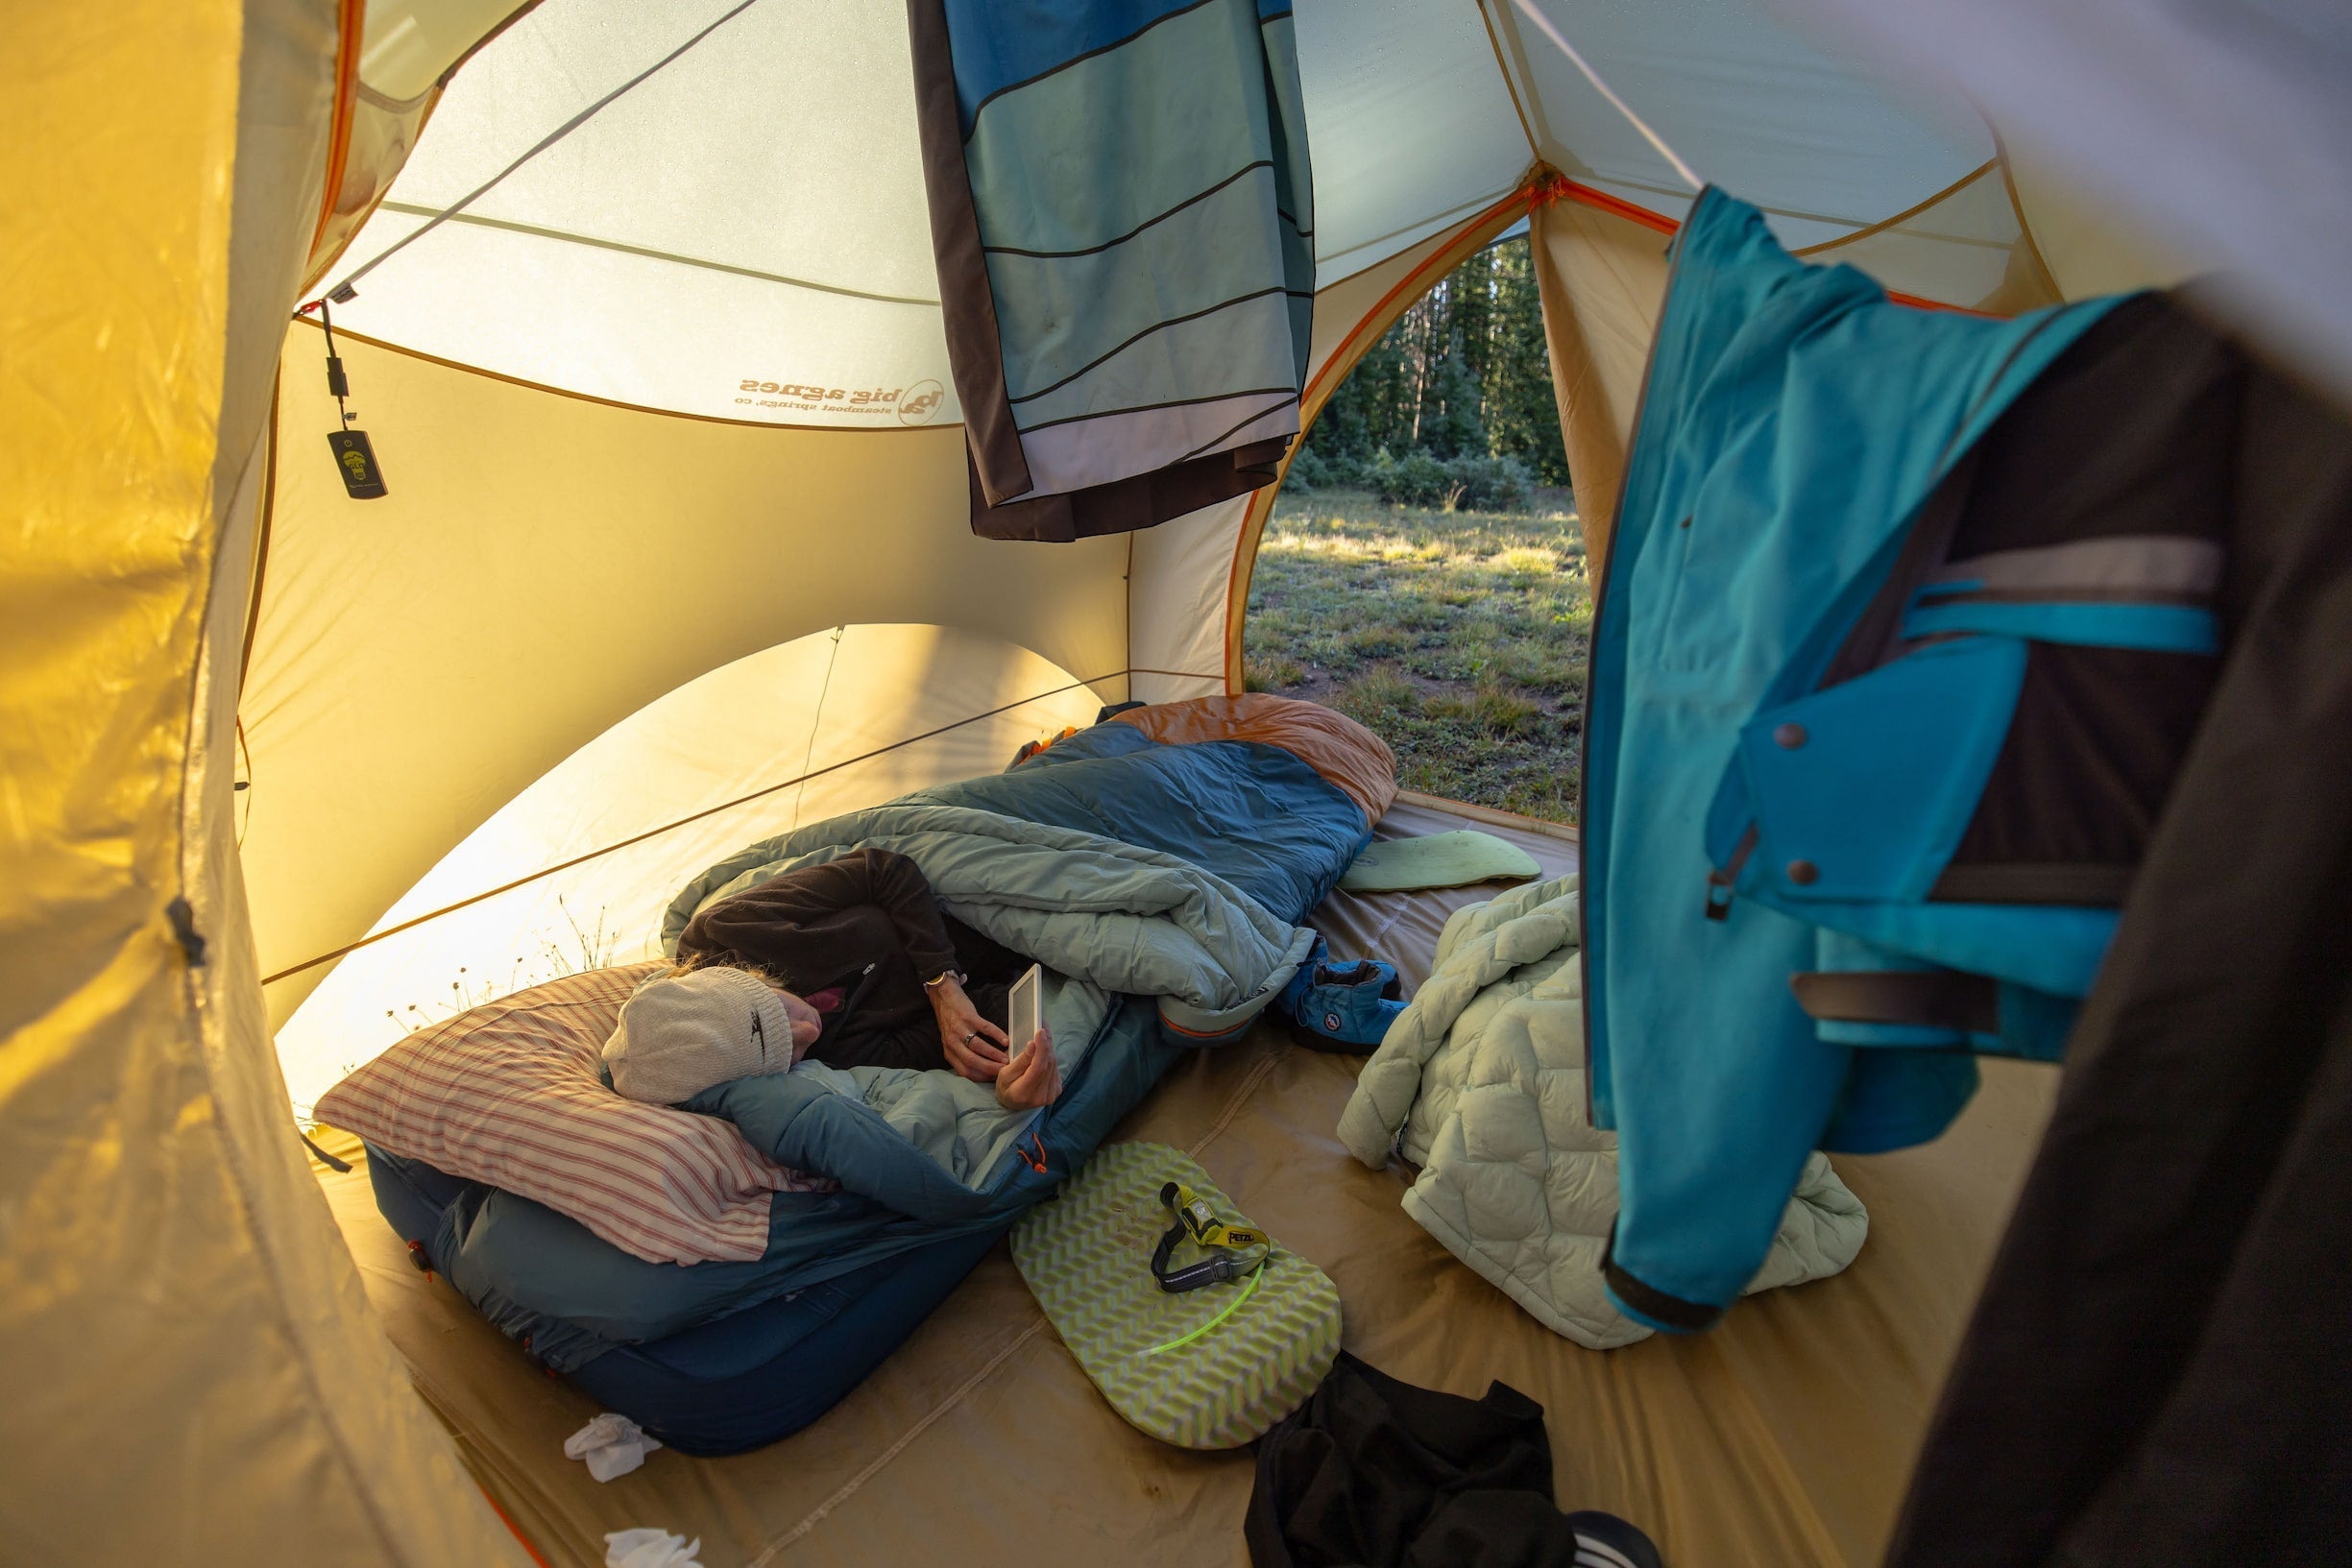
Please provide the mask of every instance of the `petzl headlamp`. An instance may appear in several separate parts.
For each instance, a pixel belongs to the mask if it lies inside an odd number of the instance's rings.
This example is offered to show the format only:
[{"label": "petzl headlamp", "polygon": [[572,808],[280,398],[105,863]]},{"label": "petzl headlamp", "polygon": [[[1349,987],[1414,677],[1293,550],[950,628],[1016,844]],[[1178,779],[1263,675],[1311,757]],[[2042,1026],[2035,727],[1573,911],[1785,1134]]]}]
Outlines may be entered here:
[{"label": "petzl headlamp", "polygon": [[[1264,1232],[1249,1227],[1220,1223],[1213,1209],[1181,1182],[1165,1183],[1159,1194],[1161,1203],[1172,1211],[1176,1220],[1158,1242],[1152,1262],[1152,1272],[1163,1292],[1176,1293],[1239,1279],[1265,1261],[1265,1250],[1250,1258],[1238,1255],[1249,1249],[1269,1249],[1272,1243]],[[1176,1246],[1188,1238],[1212,1255],[1201,1262],[1172,1269],[1169,1266]]]}]

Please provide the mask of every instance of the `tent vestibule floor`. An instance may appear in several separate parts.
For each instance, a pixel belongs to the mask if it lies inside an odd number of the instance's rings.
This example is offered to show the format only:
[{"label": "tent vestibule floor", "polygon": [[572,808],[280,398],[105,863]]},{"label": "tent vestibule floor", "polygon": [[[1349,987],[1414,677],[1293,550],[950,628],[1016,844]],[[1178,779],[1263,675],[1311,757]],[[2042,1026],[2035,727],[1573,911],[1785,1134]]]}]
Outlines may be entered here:
[{"label": "tent vestibule floor", "polygon": [[[1332,1276],[1344,1300],[1346,1346],[1385,1372],[1473,1397],[1500,1379],[1544,1405],[1562,1507],[1611,1509],[1646,1528],[1672,1563],[1860,1567],[1878,1562],[1935,1395],[2046,1118],[2055,1074],[2025,1064],[1987,1061],[1984,1090],[1950,1134],[1914,1151],[1834,1162],[1872,1215],[1869,1243],[1844,1275],[1743,1300],[1714,1333],[1594,1353],[1553,1335],[1447,1253],[1398,1208],[1404,1174],[1362,1169],[1333,1137],[1358,1062],[1307,1050],[1266,1025],[1240,1042],[1184,1061],[1114,1135],[1188,1148],[1248,1215]],[[1250,1453],[1200,1454],[1160,1445],[1119,1420],[1062,1348],[1000,1245],[898,1352],[842,1404],[797,1436],[743,1456],[700,1459],[660,1451],[636,1473],[599,1485],[560,1446],[597,1408],[533,1366],[442,1281],[421,1275],[375,1209],[364,1170],[323,1179],[378,1313],[479,1481],[551,1565],[601,1563],[603,1532],[652,1525],[698,1537],[709,1568],[790,1564],[1241,1564]],[[1335,897],[1317,917],[1342,955],[1373,951],[1421,979],[1446,912],[1498,888]],[[1474,826],[1525,845],[1552,876],[1574,868],[1574,845],[1539,825],[1460,815],[1410,797],[1383,824],[1384,837]]]}]

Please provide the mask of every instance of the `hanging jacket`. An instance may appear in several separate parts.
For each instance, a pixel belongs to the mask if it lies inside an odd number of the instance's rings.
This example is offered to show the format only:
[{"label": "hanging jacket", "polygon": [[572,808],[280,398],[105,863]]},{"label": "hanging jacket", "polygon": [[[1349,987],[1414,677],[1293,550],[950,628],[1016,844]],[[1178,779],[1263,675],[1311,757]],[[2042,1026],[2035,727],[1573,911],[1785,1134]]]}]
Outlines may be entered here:
[{"label": "hanging jacket", "polygon": [[1617,1306],[1660,1329],[1707,1327],[1755,1272],[1809,1152],[1887,1150],[1935,1138],[1975,1093],[1976,1050],[2053,1058],[2101,960],[2125,889],[2209,688],[2218,637],[2210,603],[2223,555],[2197,413],[2229,369],[2203,328],[2163,299],[2088,302],[2008,321],[1898,307],[1857,271],[1804,266],[1779,248],[1753,208],[1709,190],[1685,225],[1654,352],[1595,632],[1585,797],[1587,984],[1594,1122],[1620,1133],[1621,1211],[1604,1273]]}]

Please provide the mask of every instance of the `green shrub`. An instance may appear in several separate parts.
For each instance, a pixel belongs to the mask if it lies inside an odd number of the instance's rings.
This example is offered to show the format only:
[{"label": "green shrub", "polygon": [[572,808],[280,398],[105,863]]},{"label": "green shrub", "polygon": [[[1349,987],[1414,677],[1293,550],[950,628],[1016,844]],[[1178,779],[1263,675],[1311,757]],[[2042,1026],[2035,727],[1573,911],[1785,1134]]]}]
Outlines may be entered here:
[{"label": "green shrub", "polygon": [[1483,682],[1467,695],[1450,694],[1431,700],[1426,707],[1432,717],[1464,724],[1499,738],[1506,738],[1531,731],[1540,722],[1541,711],[1537,703],[1499,685]]},{"label": "green shrub", "polygon": [[1278,691],[1299,685],[1305,678],[1305,670],[1296,660],[1279,655],[1246,654],[1244,663],[1244,684],[1246,691]]},{"label": "green shrub", "polygon": [[1454,506],[1463,510],[1501,513],[1527,511],[1533,479],[1526,467],[1514,457],[1461,456],[1443,465],[1445,480],[1455,493]]},{"label": "green shrub", "polygon": [[1283,483],[1286,493],[1307,495],[1328,487],[1334,482],[1330,464],[1310,446],[1302,446],[1291,462]]},{"label": "green shrub", "polygon": [[1518,512],[1528,508],[1532,479],[1525,466],[1513,457],[1464,456],[1442,462],[1418,446],[1397,460],[1384,446],[1363,468],[1360,482],[1386,503],[1448,511]]},{"label": "green shrub", "polygon": [[1365,482],[1382,501],[1392,505],[1438,508],[1446,506],[1453,490],[1445,467],[1421,448],[1414,448],[1401,460],[1395,459],[1384,446],[1366,467]]},{"label": "green shrub", "polygon": [[1332,699],[1331,706],[1377,731],[1384,722],[1414,714],[1419,707],[1419,691],[1409,679],[1391,669],[1377,666],[1347,684]]}]

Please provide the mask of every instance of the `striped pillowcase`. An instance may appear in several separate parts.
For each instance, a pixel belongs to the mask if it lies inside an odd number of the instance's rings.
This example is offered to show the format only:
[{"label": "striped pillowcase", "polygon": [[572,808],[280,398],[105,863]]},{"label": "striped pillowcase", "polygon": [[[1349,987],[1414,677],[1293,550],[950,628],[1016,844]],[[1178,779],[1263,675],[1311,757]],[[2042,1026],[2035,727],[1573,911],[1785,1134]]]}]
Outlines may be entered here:
[{"label": "striped pillowcase", "polygon": [[637,1258],[658,1263],[756,1262],[765,1251],[773,1192],[832,1191],[834,1182],[788,1170],[759,1152],[725,1120],[629,1100],[600,1080],[601,1049],[633,988],[659,966],[640,964],[566,977],[465,1012],[410,1036],[344,1079],[316,1103],[317,1118],[392,1153],[541,1202]]}]

